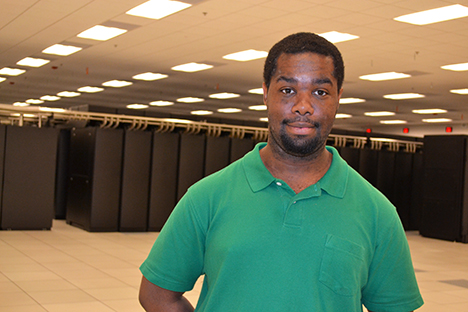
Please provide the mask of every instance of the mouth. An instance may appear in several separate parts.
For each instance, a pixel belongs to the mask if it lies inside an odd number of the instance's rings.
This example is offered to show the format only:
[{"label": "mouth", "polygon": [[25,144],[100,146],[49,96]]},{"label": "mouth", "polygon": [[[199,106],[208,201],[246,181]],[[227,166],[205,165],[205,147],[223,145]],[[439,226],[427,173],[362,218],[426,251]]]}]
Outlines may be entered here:
[{"label": "mouth", "polygon": [[316,123],[312,122],[295,121],[293,122],[287,122],[285,123],[288,128],[293,134],[300,135],[307,135],[313,133],[318,126]]}]

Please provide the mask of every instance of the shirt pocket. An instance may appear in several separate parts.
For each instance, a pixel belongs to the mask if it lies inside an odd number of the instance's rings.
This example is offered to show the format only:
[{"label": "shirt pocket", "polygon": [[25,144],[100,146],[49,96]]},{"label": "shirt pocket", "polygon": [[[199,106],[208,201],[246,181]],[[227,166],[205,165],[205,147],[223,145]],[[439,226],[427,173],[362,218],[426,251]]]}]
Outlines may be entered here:
[{"label": "shirt pocket", "polygon": [[353,296],[357,294],[365,283],[365,279],[367,275],[367,271],[365,267],[364,254],[365,250],[362,246],[339,237],[329,234],[326,243],[319,274],[319,281],[338,295],[347,296]]}]

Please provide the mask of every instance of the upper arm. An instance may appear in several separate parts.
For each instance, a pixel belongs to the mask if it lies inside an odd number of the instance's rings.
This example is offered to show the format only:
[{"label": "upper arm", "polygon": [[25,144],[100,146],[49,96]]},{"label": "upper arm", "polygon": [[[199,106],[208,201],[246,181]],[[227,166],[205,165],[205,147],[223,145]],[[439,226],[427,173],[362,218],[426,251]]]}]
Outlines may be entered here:
[{"label": "upper arm", "polygon": [[183,292],[176,292],[165,289],[158,286],[148,281],[143,275],[140,287],[139,296],[139,300],[141,304],[146,311],[155,311],[153,312],[162,311],[166,312],[171,311],[178,312],[193,311],[192,305],[183,296]]}]

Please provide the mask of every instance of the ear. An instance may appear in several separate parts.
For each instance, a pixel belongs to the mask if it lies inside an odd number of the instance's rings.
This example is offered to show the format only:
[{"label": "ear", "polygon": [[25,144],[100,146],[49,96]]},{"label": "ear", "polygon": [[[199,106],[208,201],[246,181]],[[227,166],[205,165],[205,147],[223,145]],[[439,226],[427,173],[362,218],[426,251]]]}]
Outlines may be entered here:
[{"label": "ear", "polygon": [[267,87],[265,83],[265,82],[262,83],[263,95],[263,101],[264,105],[268,105],[267,104],[268,88]]}]

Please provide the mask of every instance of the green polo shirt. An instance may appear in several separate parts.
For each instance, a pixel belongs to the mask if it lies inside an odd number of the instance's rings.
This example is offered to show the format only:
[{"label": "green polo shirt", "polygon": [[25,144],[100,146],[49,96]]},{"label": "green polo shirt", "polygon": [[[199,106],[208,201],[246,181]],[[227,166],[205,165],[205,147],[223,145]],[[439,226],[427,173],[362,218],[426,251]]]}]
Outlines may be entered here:
[{"label": "green polo shirt", "polygon": [[412,311],[423,304],[415,278],[405,234],[395,209],[389,201],[350,167],[331,146],[326,148],[333,154],[333,161],[328,171],[320,181],[297,194],[284,182],[273,177],[263,164],[258,151],[266,145],[262,142],[240,160],[193,185],[179,202],[157,239],[147,259],[140,268],[144,276],[155,285],[174,291],[183,292],[191,290],[200,275],[205,275],[202,290],[196,311],[279,311],[326,311],[347,312],[362,311],[362,303],[371,311]]}]

